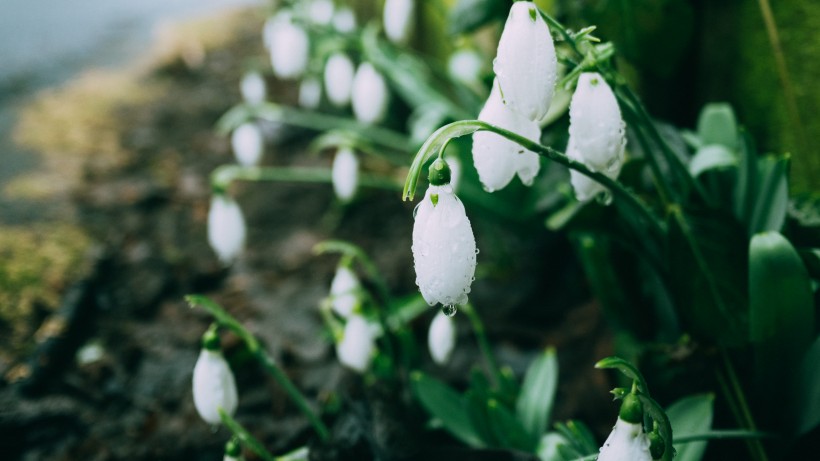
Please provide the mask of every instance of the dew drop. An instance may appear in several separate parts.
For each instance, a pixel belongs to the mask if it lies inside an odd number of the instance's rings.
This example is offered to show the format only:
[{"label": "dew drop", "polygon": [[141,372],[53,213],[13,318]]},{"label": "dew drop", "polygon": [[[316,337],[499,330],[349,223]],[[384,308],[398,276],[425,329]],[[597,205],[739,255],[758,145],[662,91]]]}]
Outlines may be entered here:
[{"label": "dew drop", "polygon": [[597,200],[601,205],[609,205],[613,202],[613,198],[612,194],[608,191],[604,191],[604,192],[598,195]]},{"label": "dew drop", "polygon": [[421,207],[421,202],[420,202],[414,207],[413,214],[413,218],[415,219],[417,215],[420,205]]},{"label": "dew drop", "polygon": [[452,317],[456,314],[458,309],[456,305],[451,304],[447,304],[449,305],[443,305],[442,308],[442,313],[446,315],[448,317]]}]

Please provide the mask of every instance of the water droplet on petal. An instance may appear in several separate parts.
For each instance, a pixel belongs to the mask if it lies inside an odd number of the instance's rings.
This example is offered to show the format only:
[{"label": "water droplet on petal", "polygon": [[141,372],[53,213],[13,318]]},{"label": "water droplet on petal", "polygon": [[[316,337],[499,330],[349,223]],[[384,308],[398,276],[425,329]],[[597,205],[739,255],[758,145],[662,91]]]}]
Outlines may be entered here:
[{"label": "water droplet on petal", "polygon": [[452,317],[456,314],[458,310],[457,306],[456,306],[452,304],[450,304],[442,306],[442,313],[446,315],[448,317]]}]

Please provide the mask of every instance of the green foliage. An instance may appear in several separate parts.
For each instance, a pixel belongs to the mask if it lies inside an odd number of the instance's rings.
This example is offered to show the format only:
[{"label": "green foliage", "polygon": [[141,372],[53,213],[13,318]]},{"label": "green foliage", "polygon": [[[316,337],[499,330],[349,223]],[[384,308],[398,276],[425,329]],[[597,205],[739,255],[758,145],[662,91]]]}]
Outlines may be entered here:
[{"label": "green foliage", "polygon": [[532,437],[538,438],[545,432],[551,413],[558,381],[558,364],[554,348],[549,348],[533,362],[526,373],[516,405],[516,413],[518,420]]},{"label": "green foliage", "polygon": [[[714,396],[710,394],[701,394],[686,397],[675,402],[667,408],[666,413],[669,418],[673,432],[677,438],[686,435],[706,432],[712,428]],[[675,443],[674,447],[676,451],[675,461],[700,461],[707,447],[707,440],[683,444]]]},{"label": "green foliage", "polygon": [[448,20],[449,26],[449,33],[455,35],[469,33],[493,21],[503,21],[506,17],[512,2],[509,0],[458,0],[450,11]]}]

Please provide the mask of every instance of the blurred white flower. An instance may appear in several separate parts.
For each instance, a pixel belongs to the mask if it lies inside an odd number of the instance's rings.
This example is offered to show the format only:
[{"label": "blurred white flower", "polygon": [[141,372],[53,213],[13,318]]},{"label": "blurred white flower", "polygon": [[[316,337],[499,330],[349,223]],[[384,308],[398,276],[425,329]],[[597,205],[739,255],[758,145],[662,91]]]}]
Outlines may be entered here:
[{"label": "blurred white flower", "polygon": [[476,245],[471,226],[463,205],[453,192],[450,184],[439,186],[430,186],[421,202],[417,207],[412,239],[412,249],[416,273],[416,282],[426,302],[431,305],[438,303],[447,306],[463,305],[467,302],[476,267]]},{"label": "blurred white flower", "polygon": [[630,423],[618,418],[614,427],[601,449],[598,457],[598,461],[652,461],[652,457],[650,453],[650,443],[640,423],[634,424]]},{"label": "blurred white flower", "polygon": [[535,121],[541,120],[546,114],[550,106],[557,77],[557,61],[553,41],[547,25],[539,13],[534,3],[521,1],[513,3],[498,45],[497,56],[494,62],[494,69],[506,104],[530,120]]},{"label": "blurred white flower", "polygon": [[415,0],[386,0],[383,13],[383,21],[386,36],[394,43],[401,45],[406,45],[409,41],[411,37],[413,29],[413,24],[415,20]]},{"label": "blurred white flower", "polygon": [[358,292],[361,288],[359,280],[353,271],[348,266],[339,266],[331,283],[330,292],[332,310],[344,318],[349,318],[359,303],[359,294]]},{"label": "blurred white flower", "polygon": [[314,109],[318,108],[321,102],[322,92],[322,88],[320,80],[314,77],[306,77],[301,81],[299,89],[298,102],[301,107],[308,109]]},{"label": "blurred white flower", "polygon": [[235,260],[244,247],[246,236],[246,229],[243,215],[237,203],[231,198],[223,194],[217,194],[212,197],[208,218],[208,241],[222,263],[229,264]]},{"label": "blurred white flower", "polygon": [[254,122],[248,122],[239,126],[232,132],[231,141],[232,148],[236,159],[239,164],[246,167],[253,166],[257,166],[262,157],[264,145],[264,137],[259,127]]},{"label": "blurred white flower", "polygon": [[352,60],[346,54],[339,52],[335,52],[329,57],[325,66],[324,75],[324,82],[326,93],[330,102],[338,107],[345,107],[350,103],[355,69]]},{"label": "blurred white flower", "polygon": [[440,311],[436,315],[431,323],[428,335],[428,347],[432,358],[437,364],[442,365],[448,361],[455,345],[456,333],[455,322],[453,318]]},{"label": "blurred white flower", "polygon": [[332,182],[334,190],[338,199],[345,203],[351,201],[355,195],[358,186],[359,170],[359,161],[352,148],[348,147],[340,147],[334,158],[332,166]]},{"label": "blurred white flower", "polygon": [[322,26],[329,26],[334,16],[334,5],[332,0],[311,0],[308,5],[308,16],[311,22],[314,24]]},{"label": "blurred white flower", "polygon": [[460,158],[454,155],[445,155],[445,159],[449,166],[451,171],[451,175],[450,184],[452,189],[454,193],[458,192],[461,179],[462,175],[462,164]]},{"label": "blurred white flower", "polygon": [[[507,139],[498,134],[486,131],[478,131],[473,134],[473,160],[483,186],[490,192],[506,187],[517,173],[524,185],[531,185],[540,168],[538,155]],[[518,114],[502,102],[499,87],[496,81],[489,97],[478,117],[478,119],[516,133],[535,142],[540,142],[541,131],[538,124]]]},{"label": "blurred white flower", "polygon": [[357,23],[354,11],[350,8],[346,6],[342,6],[336,10],[333,19],[333,26],[336,31],[342,33],[351,33],[356,29]]},{"label": "blurred white flower", "polygon": [[451,78],[468,85],[475,85],[481,81],[481,76],[484,63],[482,56],[476,51],[472,49],[459,49],[452,54],[448,60],[448,73]]},{"label": "blurred white flower", "polygon": [[342,365],[360,373],[364,373],[367,369],[372,359],[375,348],[375,337],[372,330],[365,319],[361,315],[353,314],[347,320],[342,339],[336,344],[337,357]]},{"label": "blurred white flower", "polygon": [[266,97],[266,84],[264,79],[260,73],[255,71],[251,71],[246,73],[242,78],[240,84],[240,91],[244,101],[249,104],[259,104],[265,101]]},{"label": "blurred white flower", "polygon": [[200,353],[193,372],[193,395],[195,407],[203,420],[211,424],[220,424],[220,418],[217,411],[220,407],[229,415],[233,415],[239,402],[233,373],[219,350],[214,351],[203,348]]},{"label": "blurred white flower", "polygon": [[353,111],[357,119],[363,123],[370,124],[381,122],[384,118],[386,114],[389,102],[390,94],[384,77],[369,62],[363,62],[356,72],[353,83],[352,98],[352,103]]},{"label": "blurred white flower", "polygon": [[269,49],[273,71],[276,76],[281,79],[296,79],[302,76],[307,68],[309,57],[310,40],[306,30],[301,25],[294,23],[291,12],[283,11],[278,14],[265,25],[264,38]]}]

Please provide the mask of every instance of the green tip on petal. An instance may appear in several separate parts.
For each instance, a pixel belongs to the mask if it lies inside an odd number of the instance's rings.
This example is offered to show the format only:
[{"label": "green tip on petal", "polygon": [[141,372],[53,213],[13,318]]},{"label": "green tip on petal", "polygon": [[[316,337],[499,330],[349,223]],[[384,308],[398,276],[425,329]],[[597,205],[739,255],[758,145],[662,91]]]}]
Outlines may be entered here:
[{"label": "green tip on petal", "polygon": [[221,346],[220,340],[215,323],[202,335],[202,348],[211,351],[219,351]]},{"label": "green tip on petal", "polygon": [[225,446],[225,450],[224,454],[229,457],[238,458],[241,454],[241,447],[238,440],[236,438],[232,438],[227,442]]},{"label": "green tip on petal", "polygon": [[643,409],[642,404],[638,396],[633,393],[625,395],[619,414],[619,418],[624,421],[633,424],[638,424],[643,422]]},{"label": "green tip on petal", "polygon": [[444,185],[450,183],[451,177],[451,171],[449,166],[445,160],[441,158],[437,158],[430,166],[428,172],[428,179],[431,185],[438,186]]}]

